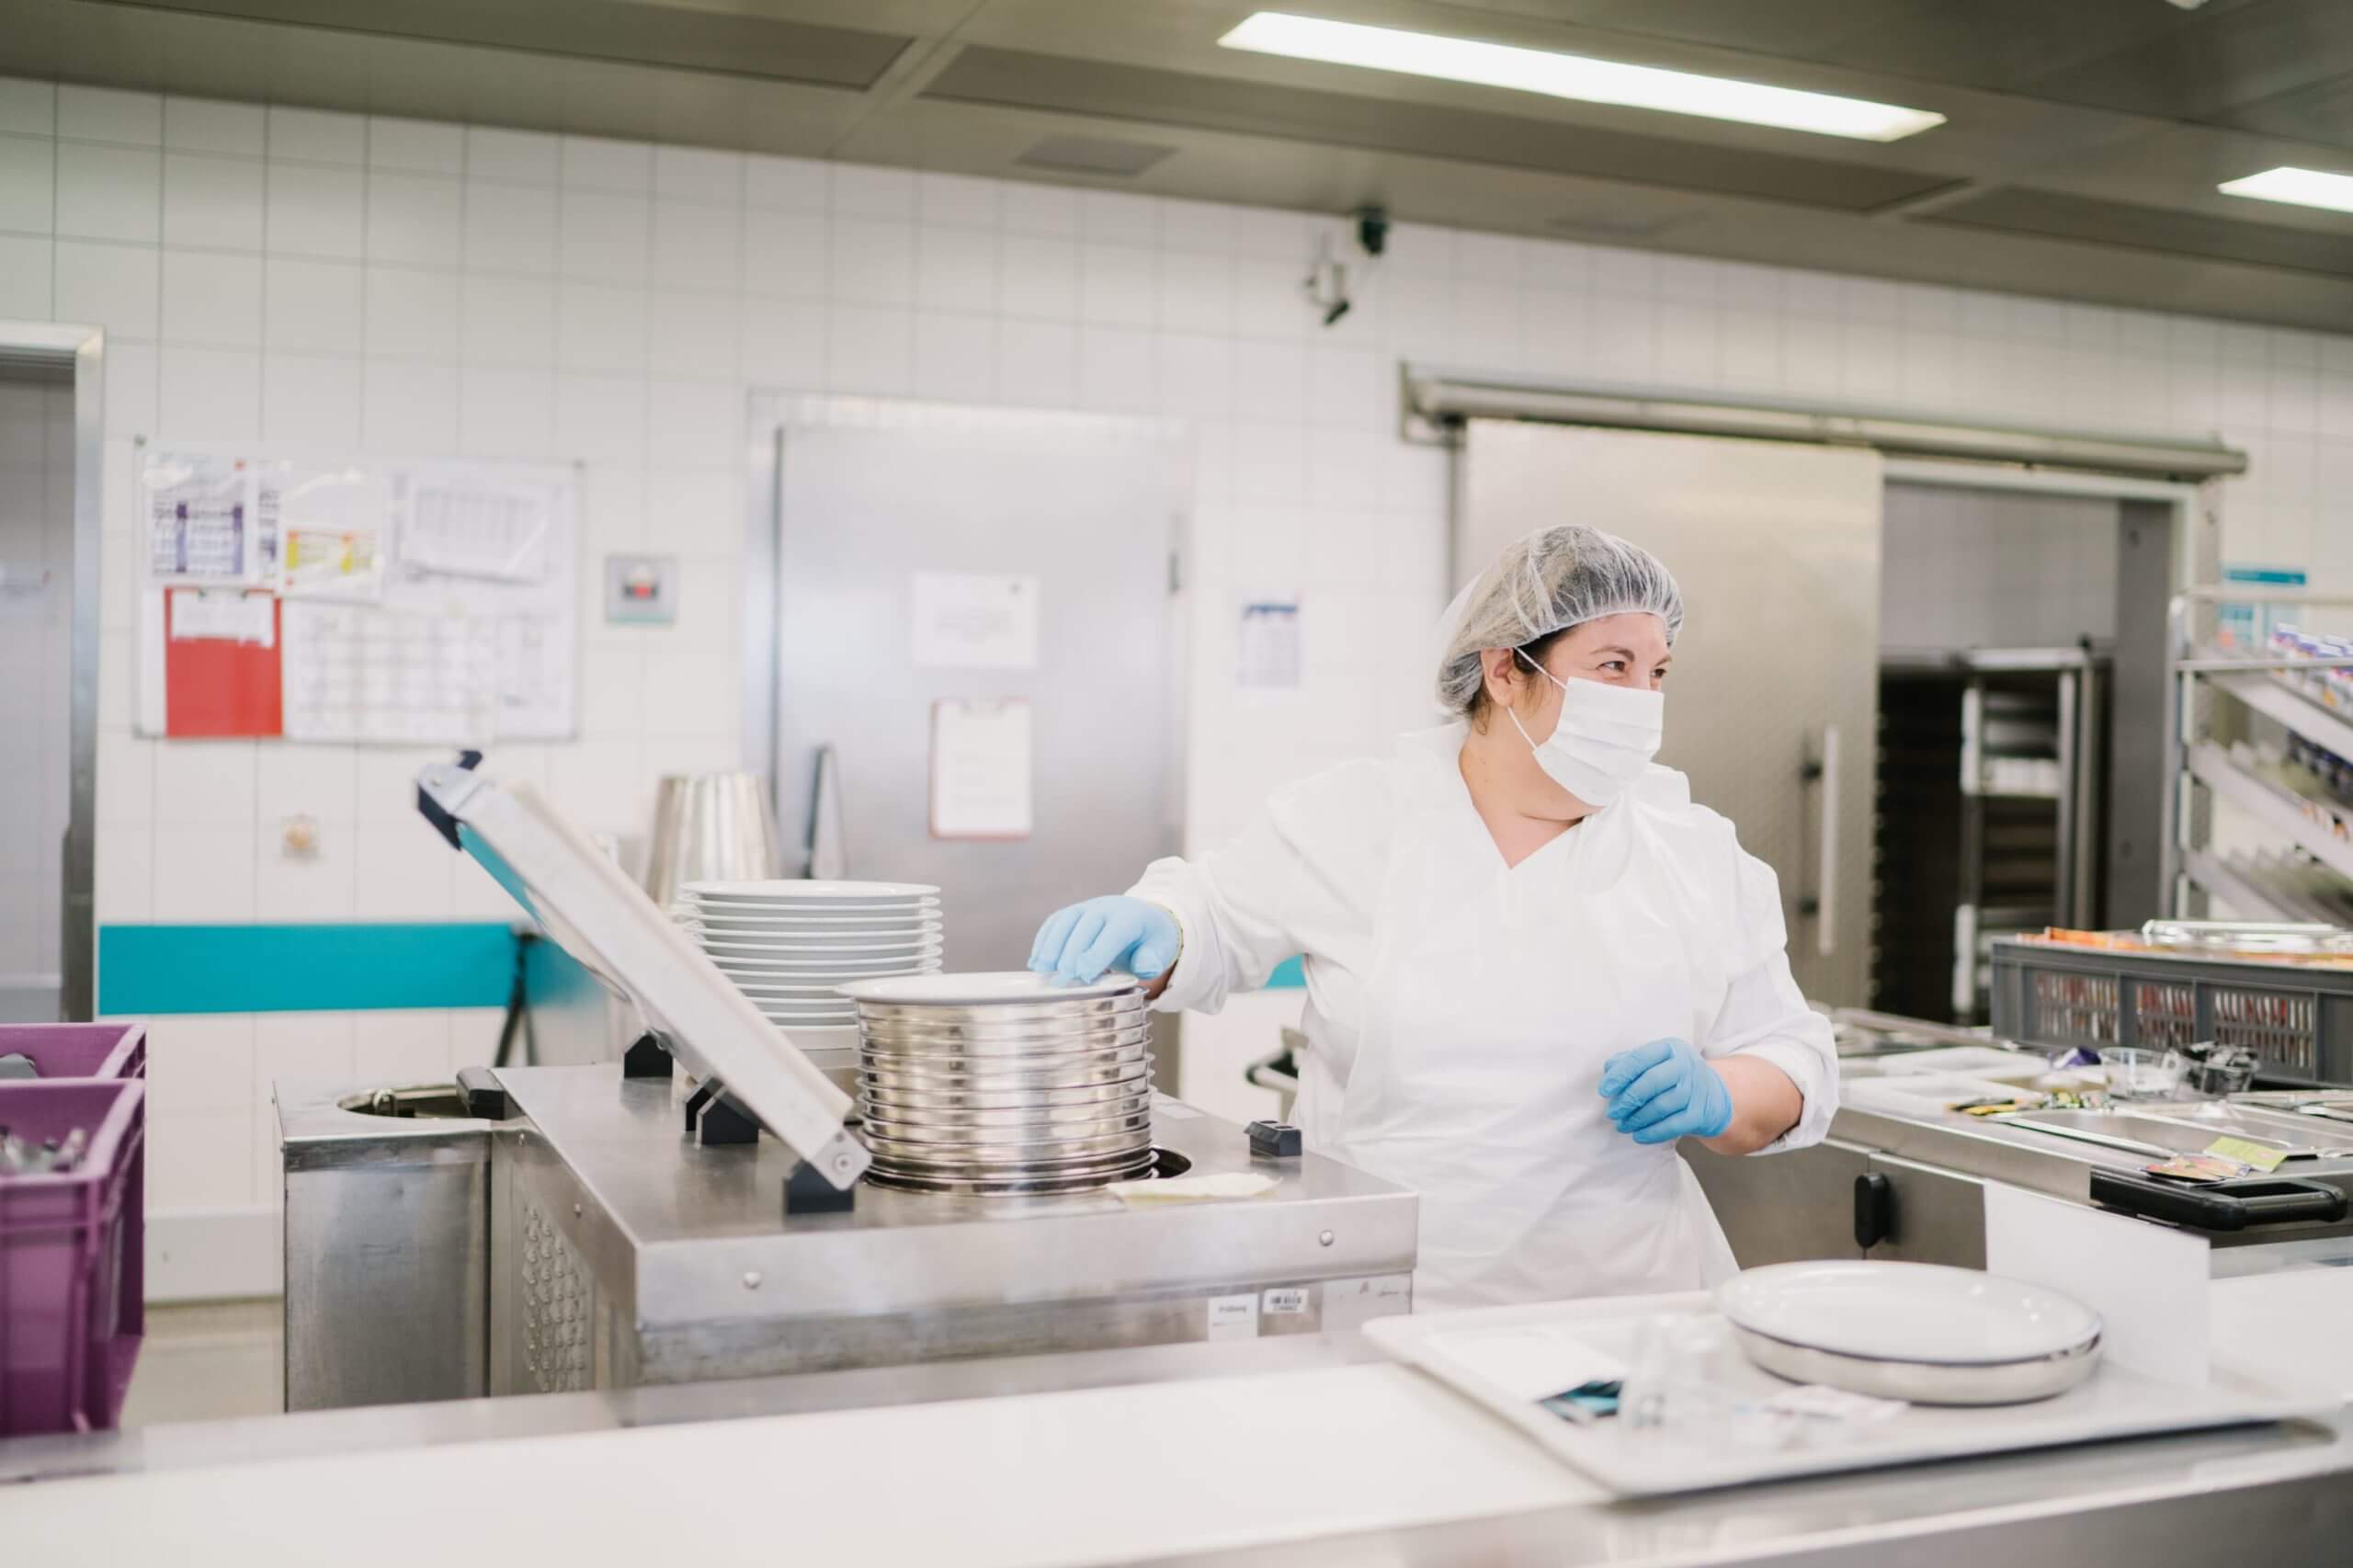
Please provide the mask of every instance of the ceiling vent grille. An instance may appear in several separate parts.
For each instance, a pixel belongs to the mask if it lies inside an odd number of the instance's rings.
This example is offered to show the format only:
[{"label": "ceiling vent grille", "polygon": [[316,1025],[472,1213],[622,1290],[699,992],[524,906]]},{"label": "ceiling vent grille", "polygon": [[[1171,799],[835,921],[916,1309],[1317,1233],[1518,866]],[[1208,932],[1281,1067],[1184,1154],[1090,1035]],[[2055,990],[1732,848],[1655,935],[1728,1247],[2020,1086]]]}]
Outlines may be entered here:
[{"label": "ceiling vent grille", "polygon": [[1050,170],[1120,177],[1134,177],[1178,151],[1175,146],[1105,137],[1058,135],[1043,138],[1014,160],[1021,165]]}]

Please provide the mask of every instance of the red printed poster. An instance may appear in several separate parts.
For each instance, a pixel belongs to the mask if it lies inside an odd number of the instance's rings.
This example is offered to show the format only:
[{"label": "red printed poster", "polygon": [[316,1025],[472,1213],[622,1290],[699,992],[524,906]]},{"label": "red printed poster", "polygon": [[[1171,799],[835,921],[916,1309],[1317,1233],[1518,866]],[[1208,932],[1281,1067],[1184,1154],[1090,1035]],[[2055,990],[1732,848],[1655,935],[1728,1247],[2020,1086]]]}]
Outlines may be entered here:
[{"label": "red printed poster", "polygon": [[175,587],[164,593],[164,655],[165,733],[170,738],[274,737],[282,734],[282,692],[278,600],[273,594]]}]

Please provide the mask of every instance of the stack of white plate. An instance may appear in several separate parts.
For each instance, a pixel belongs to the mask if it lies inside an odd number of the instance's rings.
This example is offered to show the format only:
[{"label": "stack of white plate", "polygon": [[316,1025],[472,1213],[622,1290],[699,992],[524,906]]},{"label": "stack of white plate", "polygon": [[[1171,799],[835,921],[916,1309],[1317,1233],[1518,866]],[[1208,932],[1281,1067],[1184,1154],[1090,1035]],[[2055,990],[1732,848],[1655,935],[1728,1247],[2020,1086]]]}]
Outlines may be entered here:
[{"label": "stack of white plate", "polygon": [[672,912],[715,963],[772,1023],[789,1028],[849,1028],[857,1023],[854,1006],[837,988],[852,981],[938,972],[942,963],[943,928],[937,886],[887,882],[773,880],[748,881],[703,881],[686,884]]}]

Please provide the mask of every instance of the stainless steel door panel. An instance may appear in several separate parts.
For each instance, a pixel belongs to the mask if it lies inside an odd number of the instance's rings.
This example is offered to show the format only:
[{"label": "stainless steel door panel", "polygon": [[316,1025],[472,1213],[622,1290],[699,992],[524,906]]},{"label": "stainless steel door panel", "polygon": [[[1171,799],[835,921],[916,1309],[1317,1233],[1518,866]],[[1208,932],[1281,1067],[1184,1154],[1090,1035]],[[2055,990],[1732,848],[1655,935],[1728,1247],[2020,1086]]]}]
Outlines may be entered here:
[{"label": "stainless steel door panel", "polygon": [[[962,971],[1021,967],[1040,919],[1063,903],[1121,889],[1179,840],[1182,713],[1176,671],[1173,562],[1189,500],[1189,459],[1164,425],[1023,411],[866,405],[863,416],[823,405],[785,415],[778,485],[775,784],[789,860],[807,846],[819,753],[829,746],[836,769],[840,846],[848,876],[915,881],[941,886],[950,966]],[[1029,700],[1032,731],[1032,834],[1016,841],[942,840],[930,834],[929,752],[934,703],[952,699]],[[1037,580],[1038,652],[1033,668],[918,667],[909,630],[916,573],[1008,574]]]},{"label": "stainless steel door panel", "polygon": [[[1664,762],[1688,774],[1695,800],[1732,819],[1745,847],[1774,869],[1779,880],[1793,972],[1809,998],[1857,1006],[1868,1001],[1872,784],[1876,737],[1882,466],[1871,450],[1472,419],[1462,452],[1452,562],[1457,588],[1525,532],[1562,522],[1585,522],[1628,538],[1658,554],[1677,577],[1688,611],[1669,693]],[[1827,759],[1826,777],[1807,776]]]}]

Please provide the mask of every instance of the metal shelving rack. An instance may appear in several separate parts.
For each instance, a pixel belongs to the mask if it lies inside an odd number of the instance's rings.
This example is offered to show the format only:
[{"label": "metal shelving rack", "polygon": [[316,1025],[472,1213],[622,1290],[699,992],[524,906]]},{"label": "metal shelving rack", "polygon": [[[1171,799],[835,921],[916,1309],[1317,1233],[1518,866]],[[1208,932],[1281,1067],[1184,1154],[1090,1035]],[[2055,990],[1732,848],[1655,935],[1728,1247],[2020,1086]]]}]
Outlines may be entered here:
[{"label": "metal shelving rack", "polygon": [[2105,649],[2057,647],[1893,654],[1882,662],[1874,995],[1898,1010],[1968,1021],[1983,1017],[1990,996],[1992,941],[2004,934],[2097,923],[2109,657]]},{"label": "metal shelving rack", "polygon": [[[2353,669],[2353,656],[2316,658],[2228,653],[2205,646],[2200,638],[2218,602],[2353,609],[2353,597],[2257,592],[2234,586],[2194,590],[2176,597],[2169,611],[2169,698],[2165,710],[2166,744],[2176,782],[2166,793],[2163,881],[2172,915],[2203,915],[2205,896],[2212,892],[2252,917],[2353,925],[2353,802],[2339,801],[2286,772],[2250,767],[2212,734],[2219,697],[2342,757],[2353,758],[2353,711],[2330,707],[2288,683],[2294,675],[2333,668]],[[2279,836],[2288,849],[2251,858],[2226,855],[2211,846],[2209,799],[2224,801]]]}]

